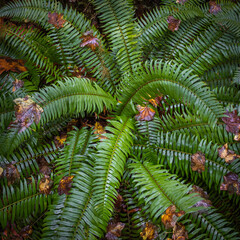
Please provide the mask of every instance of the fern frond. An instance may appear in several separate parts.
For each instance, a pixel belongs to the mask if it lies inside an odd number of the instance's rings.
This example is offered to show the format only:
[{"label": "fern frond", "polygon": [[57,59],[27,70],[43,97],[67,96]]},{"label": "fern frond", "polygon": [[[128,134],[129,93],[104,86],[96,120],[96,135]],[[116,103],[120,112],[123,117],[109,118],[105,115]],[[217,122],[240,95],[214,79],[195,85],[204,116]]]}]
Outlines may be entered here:
[{"label": "fern frond", "polygon": [[56,119],[67,114],[77,113],[87,111],[85,112],[91,113],[95,111],[100,112],[105,108],[111,110],[115,104],[114,98],[109,94],[102,90],[96,83],[91,83],[88,79],[70,78],[66,78],[66,82],[58,82],[60,86],[54,85],[50,86],[40,90],[41,91],[33,96],[37,103],[42,107],[44,111],[42,114],[40,123],[44,123]]},{"label": "fern frond", "polygon": [[139,62],[140,54],[136,42],[136,37],[137,33],[134,22],[134,14],[131,5],[128,1],[124,0],[95,0],[93,2],[97,10],[100,14],[99,18],[104,24],[104,31],[108,34],[110,42],[110,48],[116,52],[116,58],[121,71],[124,73],[128,71],[133,72],[133,65]]},{"label": "fern frond", "polygon": [[196,211],[196,209],[192,206],[197,203],[201,198],[189,194],[191,187],[181,183],[180,181],[176,180],[176,176],[168,173],[166,169],[161,169],[162,165],[154,165],[146,161],[143,162],[143,163],[136,159],[130,165],[133,181],[136,187],[140,189],[138,198],[144,201],[145,205],[148,205],[147,210],[150,214],[153,221],[160,222],[159,218],[170,205],[175,205],[178,210],[182,210],[188,213]]},{"label": "fern frond", "polygon": [[132,133],[133,125],[132,120],[126,117],[117,117],[117,120],[110,121],[110,124],[114,127],[106,127],[106,130],[112,132],[104,135],[108,138],[102,140],[97,147],[98,151],[96,162],[95,171],[95,177],[93,193],[96,204],[97,211],[101,217],[105,222],[108,222],[112,213],[114,202],[116,198],[117,194],[117,188],[119,187],[121,178],[123,173],[126,159],[130,151],[132,144]]},{"label": "fern frond", "polygon": [[199,81],[197,77],[191,74],[191,71],[187,70],[182,70],[182,65],[178,66],[169,62],[163,63],[159,60],[154,62],[146,63],[144,67],[140,67],[135,70],[135,74],[129,76],[127,80],[122,85],[118,93],[119,98],[122,103],[118,105],[117,114],[133,114],[133,111],[131,103],[142,103],[144,99],[148,99],[150,94],[152,96],[162,94],[167,95],[171,98],[181,101],[193,108],[196,108],[202,119],[207,120],[209,124],[214,125],[216,122],[217,118],[221,117],[224,111],[221,105],[216,100],[214,96],[205,85],[204,83]]},{"label": "fern frond", "polygon": [[2,198],[0,202],[0,220],[3,230],[6,226],[8,221],[13,222],[18,219],[25,219],[31,215],[31,214],[35,215],[39,213],[39,211],[42,212],[46,209],[47,205],[51,198],[51,195],[45,195],[38,192],[38,188],[40,179],[39,177],[37,185],[34,178],[32,176],[32,183],[28,184],[26,180],[20,181],[20,186],[15,188],[12,186],[3,186],[2,194],[3,192]]}]

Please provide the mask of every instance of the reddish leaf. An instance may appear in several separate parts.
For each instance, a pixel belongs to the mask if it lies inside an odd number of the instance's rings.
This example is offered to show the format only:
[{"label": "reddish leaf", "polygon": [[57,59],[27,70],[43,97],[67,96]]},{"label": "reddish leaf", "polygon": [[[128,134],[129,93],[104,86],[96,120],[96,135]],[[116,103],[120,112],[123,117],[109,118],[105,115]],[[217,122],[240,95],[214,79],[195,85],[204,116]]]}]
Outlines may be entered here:
[{"label": "reddish leaf", "polygon": [[55,12],[53,13],[49,12],[48,15],[48,22],[58,29],[63,27],[63,26],[66,21],[66,20],[63,19],[63,14],[59,14]]},{"label": "reddish leaf", "polygon": [[168,29],[172,31],[173,32],[178,30],[181,22],[181,20],[176,19],[172,16],[168,16],[167,20],[168,24]]},{"label": "reddish leaf", "polygon": [[143,239],[144,240],[152,240],[158,237],[157,228],[156,226],[151,223],[147,222],[146,225],[143,230],[140,234],[140,235]]},{"label": "reddish leaf", "polygon": [[7,178],[8,184],[9,185],[13,184],[15,181],[20,179],[20,175],[17,168],[12,164],[14,163],[10,163],[8,164],[7,164],[3,170],[3,171],[2,175]]},{"label": "reddish leaf", "polygon": [[173,234],[172,239],[175,240],[183,240],[188,239],[188,234],[186,230],[185,231],[185,226],[181,223],[176,223],[176,224],[173,229]]},{"label": "reddish leaf", "polygon": [[193,171],[198,171],[198,173],[200,173],[205,170],[205,164],[206,160],[205,159],[205,155],[203,153],[199,152],[196,153],[191,156],[191,167]]},{"label": "reddish leaf", "polygon": [[72,184],[72,178],[73,180],[74,176],[66,176],[64,177],[60,180],[60,182],[58,188],[58,194],[60,195],[64,194],[68,195],[70,194],[69,191],[71,190]]},{"label": "reddish leaf", "polygon": [[12,92],[14,92],[18,89],[22,87],[23,87],[24,83],[24,81],[16,79],[13,83],[13,87]]},{"label": "reddish leaf", "polygon": [[52,185],[53,185],[53,182],[49,176],[44,176],[40,181],[39,188],[39,192],[47,195],[50,193]]},{"label": "reddish leaf", "polygon": [[169,229],[174,227],[178,219],[178,217],[179,217],[185,214],[184,210],[177,213],[176,210],[176,206],[172,205],[168,207],[166,211],[166,214],[165,214],[161,216],[161,220],[164,225],[166,229]]},{"label": "reddish leaf", "polygon": [[125,224],[121,222],[113,223],[115,222],[110,222],[107,227],[107,234],[104,236],[109,240],[116,240],[121,236],[121,232],[125,226]]},{"label": "reddish leaf", "polygon": [[135,116],[135,119],[139,121],[150,121],[154,118],[155,112],[154,110],[147,106],[143,107],[139,105],[137,105],[137,108],[139,112],[139,114]]},{"label": "reddish leaf", "polygon": [[238,195],[240,195],[240,183],[238,177],[238,175],[234,173],[230,172],[223,177],[224,178],[224,182],[221,184],[220,189],[221,190],[227,191],[231,194],[236,193]]},{"label": "reddish leaf", "polygon": [[217,14],[220,10],[221,12],[221,6],[219,4],[218,5],[216,1],[210,1],[209,4],[209,12],[212,14]]},{"label": "reddish leaf", "polygon": [[10,71],[20,73],[28,70],[26,68],[24,65],[24,61],[22,60],[18,60],[12,59],[8,57],[0,57],[0,75],[5,71]]},{"label": "reddish leaf", "polygon": [[24,98],[18,98],[13,101],[17,104],[16,105],[15,107],[16,113],[15,111],[16,119],[13,123],[16,123],[20,128],[19,133],[23,132],[25,130],[34,122],[37,124],[39,123],[41,116],[42,111],[43,113],[43,109],[33,101],[30,97],[31,96],[27,96]]},{"label": "reddish leaf", "polygon": [[80,46],[83,47],[87,46],[88,47],[92,49],[94,51],[99,45],[99,39],[95,36],[93,36],[93,31],[91,30],[86,32],[85,32],[81,38],[82,40],[82,42]]},{"label": "reddish leaf", "polygon": [[[196,193],[201,197],[205,199],[201,200],[194,205],[194,207],[198,207],[202,206],[207,208],[208,207],[212,206],[212,204],[206,191],[205,191],[201,188],[195,185],[193,185],[192,190],[188,193]],[[202,212],[206,210],[201,210],[198,212]]]},{"label": "reddish leaf", "polygon": [[228,111],[225,113],[223,113],[229,117],[223,117],[222,119],[223,121],[226,125],[226,131],[230,132],[234,134],[238,134],[240,130],[240,116],[238,116],[237,111],[237,110],[232,111],[234,112],[228,112]]},{"label": "reddish leaf", "polygon": [[224,147],[218,148],[219,157],[225,159],[226,164],[227,163],[231,163],[235,160],[240,157],[239,155],[235,154],[235,152],[231,150],[228,149],[228,145],[227,143],[222,146]]}]

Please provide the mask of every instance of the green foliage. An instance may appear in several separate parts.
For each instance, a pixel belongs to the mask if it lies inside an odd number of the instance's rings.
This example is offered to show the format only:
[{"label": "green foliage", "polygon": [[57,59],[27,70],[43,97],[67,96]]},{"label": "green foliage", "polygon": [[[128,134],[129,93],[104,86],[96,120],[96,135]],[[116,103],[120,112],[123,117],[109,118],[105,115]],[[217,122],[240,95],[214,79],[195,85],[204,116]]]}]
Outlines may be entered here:
[{"label": "green foliage", "polygon": [[[0,9],[0,57],[0,112],[0,189],[2,193],[0,204],[0,218],[2,237],[14,226],[19,234],[24,226],[29,225],[34,229],[30,239],[109,239],[110,223],[120,222],[125,224],[119,239],[140,239],[148,222],[154,224],[158,239],[172,238],[172,229],[166,230],[160,218],[171,204],[186,213],[176,220],[185,225],[190,240],[225,239],[238,240],[240,235],[239,194],[219,190],[225,175],[231,172],[240,177],[240,164],[239,157],[229,164],[219,156],[218,149],[227,143],[230,150],[240,156],[240,145],[235,132],[227,130],[222,118],[227,111],[239,110],[240,21],[239,16],[240,4],[229,0],[217,1],[222,11],[212,14],[206,1],[189,0],[182,4],[172,0],[161,1],[161,5],[139,17],[134,10],[136,1],[126,0],[88,0],[93,9],[92,19],[87,19],[84,12],[80,12],[55,0],[20,0],[8,3]],[[155,114],[151,121],[140,121],[133,117],[137,114],[137,105],[150,107]],[[193,171],[191,159],[197,151],[205,155],[205,171]],[[209,193],[210,208],[201,206],[204,197],[192,192],[194,184]],[[24,99],[28,94],[33,101],[31,108],[26,111],[16,106],[14,99]],[[23,60],[26,71],[22,72],[5,64],[11,60]],[[181,20],[179,29],[169,30],[168,16]],[[42,192],[44,178],[52,179],[53,183],[48,192]],[[13,82],[18,79],[24,81],[24,86],[13,92]],[[71,179],[66,188],[70,191],[61,194],[62,185],[67,178]],[[20,133],[20,128],[34,120],[32,124]],[[51,14],[57,18],[50,21]],[[157,96],[157,105],[152,104]],[[43,111],[36,112],[41,107]]]}]

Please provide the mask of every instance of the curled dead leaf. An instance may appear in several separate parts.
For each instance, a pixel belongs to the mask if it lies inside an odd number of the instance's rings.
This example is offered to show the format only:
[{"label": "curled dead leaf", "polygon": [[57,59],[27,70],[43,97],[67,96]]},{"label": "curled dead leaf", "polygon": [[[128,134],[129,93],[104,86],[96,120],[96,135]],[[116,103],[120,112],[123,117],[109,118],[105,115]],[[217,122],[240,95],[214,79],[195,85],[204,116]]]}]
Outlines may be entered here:
[{"label": "curled dead leaf", "polygon": [[18,170],[15,165],[12,164],[14,163],[11,163],[7,164],[3,170],[2,176],[7,178],[8,184],[9,185],[13,184],[14,182],[20,179],[20,175]]},{"label": "curled dead leaf", "polygon": [[24,98],[18,98],[14,100],[15,104],[16,104],[15,109],[16,110],[15,113],[16,119],[13,123],[17,124],[18,127],[20,127],[19,133],[23,132],[25,130],[34,122],[37,124],[39,123],[41,116],[42,111],[43,113],[43,109],[33,101],[30,97],[31,96],[27,96]]},{"label": "curled dead leaf", "polygon": [[173,234],[172,239],[175,240],[183,240],[188,239],[188,234],[186,230],[184,225],[181,223],[176,223],[176,224],[173,229]]},{"label": "curled dead leaf", "polygon": [[166,211],[166,214],[164,214],[161,216],[161,220],[164,225],[166,229],[170,229],[174,227],[178,219],[178,217],[179,217],[185,214],[185,212],[183,211],[179,211],[177,214],[176,210],[176,206],[174,205],[172,205],[168,207]]},{"label": "curled dead leaf", "polygon": [[143,107],[139,105],[137,105],[137,108],[139,112],[139,114],[135,116],[135,119],[138,121],[150,121],[154,118],[155,112],[153,109],[147,106]]},{"label": "curled dead leaf", "polygon": [[238,116],[237,110],[235,110],[231,112],[226,111],[228,112],[225,113],[223,113],[229,117],[223,117],[222,119],[223,121],[226,125],[226,131],[229,132],[230,132],[238,136],[238,135],[240,132],[240,116]]},{"label": "curled dead leaf", "polygon": [[176,19],[172,16],[168,16],[167,20],[168,24],[168,29],[173,32],[178,30],[181,22],[181,20]]},{"label": "curled dead leaf", "polygon": [[219,4],[218,5],[216,1],[210,1],[209,4],[209,12],[212,14],[217,14],[220,10],[221,12],[221,6]]},{"label": "curled dead leaf", "polygon": [[105,131],[103,126],[98,122],[96,122],[95,125],[94,130],[94,134],[98,135],[98,138],[101,139],[107,139],[107,137],[102,134],[104,134],[107,132]]},{"label": "curled dead leaf", "polygon": [[48,22],[58,29],[63,27],[63,26],[66,21],[65,19],[64,21],[63,14],[59,14],[55,12],[53,13],[49,12],[48,15]]},{"label": "curled dead leaf", "polygon": [[[201,197],[205,199],[198,201],[195,205],[194,203],[193,207],[198,207],[202,206],[203,207],[207,207],[205,208],[212,206],[212,204],[206,191],[205,191],[201,188],[195,185],[194,186],[193,184],[192,189],[189,193],[196,193]],[[206,210],[199,210],[199,212],[203,212]]]},{"label": "curled dead leaf", "polygon": [[200,173],[205,170],[205,161],[206,163],[205,155],[203,153],[199,152],[196,153],[191,156],[191,169],[194,171],[198,171],[196,172]]},{"label": "curled dead leaf", "polygon": [[33,232],[32,227],[33,226],[28,225],[26,226],[25,227],[21,229],[20,233],[19,233],[22,238],[24,239],[28,239],[32,233]]},{"label": "curled dead leaf", "polygon": [[86,47],[85,46],[90,48],[94,51],[98,46],[99,48],[99,39],[95,36],[93,36],[93,31],[91,30],[86,32],[81,36],[82,42],[80,46],[82,47]]},{"label": "curled dead leaf", "polygon": [[240,183],[238,175],[234,173],[230,172],[223,177],[224,181],[223,182],[220,186],[220,190],[227,191],[231,194],[236,193],[238,195],[240,195]]},{"label": "curled dead leaf", "polygon": [[226,164],[227,163],[231,163],[235,160],[240,157],[239,155],[238,155],[233,151],[228,149],[228,145],[227,143],[225,144],[220,148],[218,148],[219,157],[225,159]]},{"label": "curled dead leaf", "polygon": [[27,71],[27,69],[24,65],[24,61],[22,60],[11,59],[10,57],[1,57],[0,55],[0,75],[5,71],[10,71],[19,73]]},{"label": "curled dead leaf", "polygon": [[23,87],[24,83],[24,81],[16,79],[13,83],[13,87],[12,92],[14,92],[18,89]]},{"label": "curled dead leaf", "polygon": [[108,240],[118,240],[118,236],[119,237],[121,236],[121,232],[125,226],[125,224],[121,222],[115,222],[117,223],[111,222],[110,221],[107,227],[107,232],[105,236],[107,239]]},{"label": "curled dead leaf", "polygon": [[157,228],[156,226],[151,223],[147,222],[145,225],[144,229],[143,230],[140,234],[140,235],[143,239],[144,240],[152,240],[158,237]]},{"label": "curled dead leaf", "polygon": [[46,176],[46,174],[40,181],[39,188],[39,192],[47,195],[50,193],[52,185],[53,185],[53,181],[51,180],[50,176]]},{"label": "curled dead leaf", "polygon": [[60,195],[64,194],[68,195],[70,194],[69,191],[71,190],[72,184],[72,179],[75,177],[73,176],[66,176],[62,178],[59,183],[58,190],[58,194]]}]

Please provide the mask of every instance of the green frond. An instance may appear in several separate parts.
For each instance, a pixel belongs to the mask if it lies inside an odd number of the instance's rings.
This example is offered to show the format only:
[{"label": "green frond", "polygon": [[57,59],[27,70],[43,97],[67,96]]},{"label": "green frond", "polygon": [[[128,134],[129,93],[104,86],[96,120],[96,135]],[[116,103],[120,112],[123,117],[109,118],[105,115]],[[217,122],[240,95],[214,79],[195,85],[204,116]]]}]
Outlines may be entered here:
[{"label": "green frond", "polygon": [[14,162],[15,167],[16,166],[21,177],[26,177],[32,174],[37,174],[39,170],[39,167],[37,163],[37,159],[40,157],[44,157],[45,160],[49,163],[53,161],[57,156],[59,150],[52,142],[52,146],[48,144],[34,148],[29,145],[24,149],[19,148],[19,149],[9,156],[8,161],[10,162]]},{"label": "green frond", "polygon": [[60,180],[63,176],[70,176],[80,169],[78,168],[81,166],[81,162],[85,159],[84,155],[88,155],[92,153],[93,149],[96,144],[96,138],[92,133],[92,131],[85,129],[87,128],[77,129],[75,126],[75,130],[71,131],[68,135],[67,140],[65,143],[65,147],[63,148],[61,152],[60,157],[55,160],[55,166],[56,166],[55,170],[58,174],[57,178],[56,176],[56,181]]},{"label": "green frond", "polygon": [[127,81],[124,81],[118,93],[118,97],[122,103],[118,105],[117,113],[126,115],[133,114],[132,103],[142,103],[144,99],[148,99],[150,93],[152,97],[162,94],[167,95],[171,98],[181,101],[187,105],[197,110],[203,120],[207,120],[208,124],[214,125],[219,117],[222,117],[224,112],[222,106],[217,101],[215,97],[205,85],[204,83],[199,81],[199,79],[188,70],[182,70],[182,65],[178,66],[170,62],[162,63],[162,61],[156,61],[154,62],[146,63],[144,67],[138,67],[133,75],[129,75]]},{"label": "green frond", "polygon": [[111,49],[116,53],[116,59],[122,73],[124,73],[128,71],[133,72],[133,66],[140,61],[140,53],[137,47],[136,41],[137,33],[134,22],[134,13],[131,6],[128,1],[124,0],[96,0],[92,2],[96,8],[96,10],[100,13],[99,17],[103,24],[104,31],[108,34]]},{"label": "green frond", "polygon": [[117,120],[111,120],[110,122],[111,126],[106,127],[106,131],[112,132],[104,134],[108,139],[102,139],[97,147],[98,153],[96,157],[95,176],[94,186],[93,191],[94,197],[96,204],[96,209],[102,219],[107,223],[112,213],[114,202],[117,196],[117,189],[120,185],[121,178],[123,173],[126,159],[131,149],[132,143],[132,136],[133,124],[131,119],[126,117],[117,117]]},{"label": "green frond", "polygon": [[39,193],[38,189],[40,178],[39,178],[37,183],[35,183],[35,180],[32,176],[31,181],[33,181],[29,184],[26,179],[20,182],[19,187],[7,186],[3,186],[1,199],[0,204],[0,220],[3,230],[6,226],[8,221],[14,222],[15,220],[28,218],[31,215],[35,215],[39,213],[44,211],[47,207],[48,203],[51,199],[51,195],[46,195]]},{"label": "green frond", "polygon": [[37,103],[43,108],[44,112],[42,113],[40,123],[44,123],[58,118],[67,114],[72,114],[87,111],[85,112],[91,113],[96,111],[98,112],[102,112],[104,108],[111,110],[115,104],[116,101],[114,99],[111,95],[102,90],[95,82],[91,83],[88,79],[70,78],[66,78],[66,81],[58,82],[59,85],[54,85],[41,89],[39,93],[38,93],[33,96]]},{"label": "green frond", "polygon": [[145,160],[143,163],[136,159],[135,158],[134,163],[128,165],[130,169],[131,167],[131,171],[134,185],[139,189],[139,195],[136,197],[144,202],[147,206],[147,210],[150,214],[152,219],[157,222],[161,222],[160,217],[164,212],[170,205],[174,205],[177,207],[178,211],[182,210],[186,212],[186,213],[195,212],[197,209],[192,206],[202,199],[196,196],[193,197],[193,194],[189,194],[191,187],[187,185],[183,184],[178,180],[177,180],[175,175],[171,174],[170,175],[166,169],[160,169],[163,167],[160,165],[154,165],[150,163]]},{"label": "green frond", "polygon": [[[47,56],[45,52],[52,48],[52,47],[47,41],[44,37],[42,33],[35,29],[24,29],[21,25],[20,27],[14,26],[10,25],[6,26],[5,31],[5,35],[3,39],[5,43],[7,48],[14,48],[25,60],[29,60],[36,64],[41,70],[54,76],[56,79],[59,78],[59,72],[54,64],[50,59],[45,56]],[[44,50],[42,49],[44,44]],[[40,41],[41,43],[43,45],[40,45]]]},{"label": "green frond", "polygon": [[[60,196],[56,194],[54,198],[53,203],[49,208],[49,211],[44,221],[44,227],[43,232],[42,239],[87,239],[99,239],[102,235],[101,223],[98,217],[94,208],[93,196],[92,191],[92,185],[94,173],[91,160],[88,157],[87,162],[83,160],[79,169],[75,174],[72,185],[71,194],[66,196],[62,195]],[[56,215],[57,211],[59,213]]]},{"label": "green frond", "polygon": [[217,240],[233,239],[236,240],[240,239],[239,237],[239,233],[233,229],[229,223],[225,220],[223,215],[218,213],[217,213],[215,209],[209,209],[209,210],[203,213],[198,213],[191,214],[185,217],[189,220],[183,221],[184,224],[189,221],[187,229],[189,234],[189,239],[204,240],[206,239]]},{"label": "green frond", "polygon": [[233,82],[239,84],[240,84],[240,67],[235,71],[234,75]]},{"label": "green frond", "polygon": [[[219,192],[220,190],[220,186],[223,181],[223,176],[229,172],[233,172],[240,175],[240,161],[235,161],[230,165],[225,162],[225,160],[218,157],[218,148],[223,146],[221,145],[213,144],[204,139],[200,141],[196,137],[192,137],[188,135],[176,133],[160,133],[159,136],[158,143],[150,148],[146,145],[139,144],[134,146],[135,150],[135,154],[140,153],[146,152],[150,155],[156,153],[158,157],[158,162],[163,165],[172,172],[176,173],[189,179],[194,183],[198,180],[200,180],[206,184],[210,189],[213,188]],[[191,166],[191,156],[199,151],[205,154],[206,161],[205,166],[205,171],[199,173],[192,171]],[[236,149],[237,152],[240,151]]]}]

